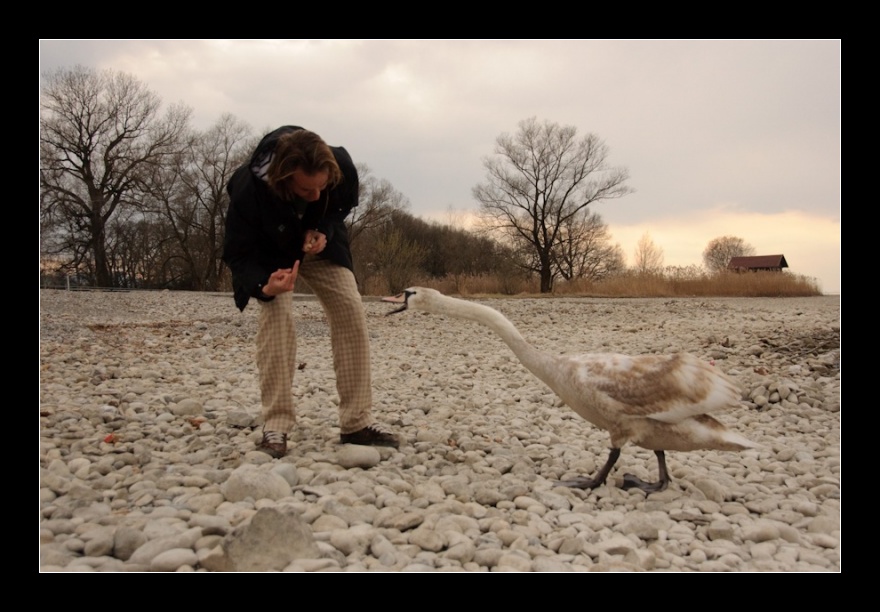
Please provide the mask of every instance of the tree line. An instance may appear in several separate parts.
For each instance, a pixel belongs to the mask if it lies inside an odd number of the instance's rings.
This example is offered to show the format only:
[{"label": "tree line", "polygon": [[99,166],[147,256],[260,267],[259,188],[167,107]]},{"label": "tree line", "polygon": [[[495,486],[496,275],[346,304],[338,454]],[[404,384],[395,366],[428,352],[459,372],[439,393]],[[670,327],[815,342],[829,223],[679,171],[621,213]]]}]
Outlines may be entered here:
[{"label": "tree line", "polygon": [[[40,102],[40,226],[41,276],[44,283],[74,282],[85,286],[218,291],[229,290],[229,274],[221,259],[228,196],[225,186],[235,169],[245,163],[260,137],[244,122],[228,113],[206,130],[192,129],[190,108],[178,103],[163,110],[160,97],[132,75],[78,66],[44,74]],[[390,292],[424,279],[451,279],[457,288],[467,278],[491,274],[508,281],[530,276],[540,279],[540,292],[550,292],[558,279],[599,281],[626,271],[625,257],[599,215],[588,208],[592,203],[619,198],[629,193],[627,169],[607,165],[608,147],[594,134],[578,137],[576,128],[531,118],[520,122],[517,133],[498,136],[493,154],[483,160],[487,179],[472,190],[480,206],[481,231],[421,220],[410,213],[410,201],[387,180],[374,175],[367,164],[359,164],[359,204],[347,220],[358,281],[363,292],[371,284]],[[646,238],[636,251],[636,267],[649,271],[662,265],[662,253]]]}]

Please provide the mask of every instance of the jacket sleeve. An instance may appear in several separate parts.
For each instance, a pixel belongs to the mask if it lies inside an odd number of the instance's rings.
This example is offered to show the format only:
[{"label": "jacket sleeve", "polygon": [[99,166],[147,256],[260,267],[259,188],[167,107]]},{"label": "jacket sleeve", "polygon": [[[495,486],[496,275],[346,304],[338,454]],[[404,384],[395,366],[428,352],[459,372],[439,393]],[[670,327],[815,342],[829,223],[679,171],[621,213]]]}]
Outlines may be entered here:
[{"label": "jacket sleeve", "polygon": [[333,240],[337,227],[344,226],[344,220],[358,203],[359,179],[355,165],[346,149],[342,147],[331,147],[337,162],[343,175],[342,181],[330,192],[328,202],[328,209],[323,217],[317,224],[316,229],[326,235],[328,243]]},{"label": "jacket sleeve", "polygon": [[267,281],[270,273],[260,262],[258,255],[257,242],[259,238],[259,222],[256,216],[256,197],[251,184],[251,172],[247,166],[243,166],[235,172],[227,187],[230,198],[230,204],[227,212],[223,254],[223,259],[232,272],[232,282],[236,306],[243,311],[251,296],[266,301],[262,296],[261,288]]}]

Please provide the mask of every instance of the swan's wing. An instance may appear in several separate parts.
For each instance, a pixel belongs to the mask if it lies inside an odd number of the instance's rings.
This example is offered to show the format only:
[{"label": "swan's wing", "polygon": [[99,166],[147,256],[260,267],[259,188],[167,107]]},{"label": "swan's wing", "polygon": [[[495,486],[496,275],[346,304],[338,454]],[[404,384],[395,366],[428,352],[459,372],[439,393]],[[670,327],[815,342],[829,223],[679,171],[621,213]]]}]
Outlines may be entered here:
[{"label": "swan's wing", "polygon": [[570,357],[576,362],[581,386],[588,387],[605,399],[607,409],[627,416],[648,418],[669,423],[675,423],[694,416],[728,408],[736,404],[740,397],[740,392],[733,381],[707,362],[688,354],[631,356],[612,354],[596,354]]}]

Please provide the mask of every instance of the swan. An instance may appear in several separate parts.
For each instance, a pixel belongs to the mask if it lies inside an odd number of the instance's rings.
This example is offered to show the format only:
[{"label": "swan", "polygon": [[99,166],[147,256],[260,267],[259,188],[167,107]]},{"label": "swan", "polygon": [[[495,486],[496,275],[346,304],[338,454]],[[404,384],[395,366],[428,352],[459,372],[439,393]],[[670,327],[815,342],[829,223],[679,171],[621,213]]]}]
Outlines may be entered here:
[{"label": "swan", "polygon": [[730,430],[709,414],[738,404],[740,393],[734,382],[709,363],[687,353],[632,356],[608,353],[555,355],[541,351],[529,344],[505,316],[488,306],[447,296],[433,289],[411,286],[398,295],[383,298],[384,302],[400,304],[390,315],[412,308],[430,313],[468,319],[487,326],[500,336],[527,369],[552,389],[569,407],[586,420],[610,434],[611,449],[607,460],[594,477],[581,477],[557,483],[562,486],[592,489],[604,484],[624,445],[629,443],[654,451],[658,462],[659,478],[656,482],[646,482],[631,474],[625,474],[622,489],[638,488],[648,493],[664,490],[670,481],[664,451],[688,451],[701,449],[739,451],[760,446]]}]

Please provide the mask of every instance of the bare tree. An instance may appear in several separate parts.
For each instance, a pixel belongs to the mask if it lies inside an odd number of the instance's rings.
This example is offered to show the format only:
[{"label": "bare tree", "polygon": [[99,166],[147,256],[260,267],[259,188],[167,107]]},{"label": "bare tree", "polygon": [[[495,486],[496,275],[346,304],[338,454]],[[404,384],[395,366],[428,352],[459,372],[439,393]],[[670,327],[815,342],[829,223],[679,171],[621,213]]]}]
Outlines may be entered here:
[{"label": "bare tree", "polygon": [[620,246],[611,244],[607,226],[598,213],[590,213],[585,209],[562,224],[559,242],[552,252],[554,265],[562,279],[569,280],[580,278],[597,281],[625,270],[625,260]]},{"label": "bare tree", "polygon": [[179,105],[170,107],[164,116],[160,116],[160,98],[131,75],[107,71],[99,72],[80,66],[45,74],[40,103],[41,215],[53,221],[46,228],[51,230],[53,255],[57,257],[62,250],[68,259],[88,259],[98,286],[112,286],[113,274],[107,254],[107,227],[118,208],[135,202],[147,171],[178,151],[190,117],[190,109]]},{"label": "bare tree", "polygon": [[742,238],[731,236],[724,236],[713,239],[709,242],[702,255],[704,264],[709,271],[716,272],[726,270],[730,261],[733,257],[748,256],[754,255],[755,251],[754,247],[747,243]]},{"label": "bare tree", "polygon": [[410,206],[408,198],[400,192],[386,179],[381,179],[373,175],[369,167],[363,163],[358,163],[357,168],[359,179],[358,205],[354,208],[346,220],[349,238],[353,248],[361,234],[384,225],[395,211],[407,211]]},{"label": "bare tree", "polygon": [[473,188],[473,195],[480,203],[481,212],[491,227],[502,232],[534,253],[532,270],[540,275],[540,292],[552,292],[554,276],[553,251],[558,245],[565,223],[592,203],[621,197],[632,191],[625,183],[629,173],[623,168],[613,168],[607,166],[608,148],[595,134],[588,134],[578,140],[576,128],[547,121],[540,123],[534,117],[520,122],[516,135],[503,134],[497,138],[493,157],[487,157],[483,163],[487,173],[487,181]]},{"label": "bare tree", "polygon": [[226,185],[236,168],[246,161],[254,140],[250,126],[229,114],[224,114],[214,125],[205,131],[191,134],[187,141],[187,147],[163,165],[156,167],[145,187],[150,197],[151,212],[158,215],[170,226],[177,245],[174,257],[179,257],[187,270],[183,286],[197,290],[220,290],[220,280],[226,268],[222,261],[223,231],[229,202]]},{"label": "bare tree", "polygon": [[383,269],[387,269],[383,254],[378,252],[386,239],[385,233],[394,227],[394,218],[408,209],[410,205],[409,200],[387,180],[376,177],[365,163],[357,163],[359,180],[358,204],[346,219],[356,276],[360,290],[365,293],[369,279]]},{"label": "bare tree", "polygon": [[658,274],[662,272],[664,265],[664,255],[663,250],[654,243],[647,231],[639,240],[635,252],[635,257],[634,270],[640,274]]},{"label": "bare tree", "polygon": [[137,288],[150,288],[176,286],[183,270],[174,239],[167,223],[160,218],[147,218],[133,210],[131,215],[115,215],[108,226],[108,255],[114,274],[114,283],[118,286]]}]

